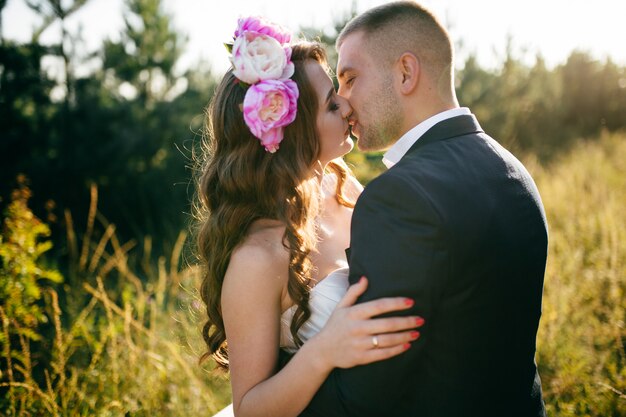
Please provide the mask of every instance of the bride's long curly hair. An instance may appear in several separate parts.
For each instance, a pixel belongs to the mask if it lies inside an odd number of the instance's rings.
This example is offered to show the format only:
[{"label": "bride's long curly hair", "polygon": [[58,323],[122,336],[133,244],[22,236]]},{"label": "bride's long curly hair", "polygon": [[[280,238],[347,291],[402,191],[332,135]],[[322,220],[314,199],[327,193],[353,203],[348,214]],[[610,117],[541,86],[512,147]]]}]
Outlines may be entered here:
[{"label": "bride's long curly hair", "polygon": [[[283,245],[289,253],[288,294],[297,306],[290,328],[291,333],[298,346],[303,343],[296,332],[311,317],[308,305],[312,264],[308,256],[316,246],[317,234],[314,222],[321,196],[319,183],[310,176],[320,153],[320,144],[316,124],[318,104],[317,94],[306,75],[304,65],[307,60],[315,60],[327,68],[325,51],[319,43],[301,42],[292,46],[292,60],[295,66],[294,80],[300,91],[295,121],[284,129],[284,139],[275,153],[268,153],[245,125],[241,108],[245,92],[229,69],[216,90],[207,112],[206,127],[197,182],[198,203],[196,208],[197,230],[197,253],[204,271],[200,292],[202,300],[206,306],[207,320],[202,329],[202,334],[209,350],[200,357],[200,364],[212,355],[221,368],[228,369],[228,353],[220,300],[223,281],[233,251],[245,238],[252,223],[259,219],[273,219],[281,221],[285,226]],[[336,200],[347,208],[355,205],[343,195],[343,188],[351,173],[345,165],[332,162],[327,166],[337,177]]]}]

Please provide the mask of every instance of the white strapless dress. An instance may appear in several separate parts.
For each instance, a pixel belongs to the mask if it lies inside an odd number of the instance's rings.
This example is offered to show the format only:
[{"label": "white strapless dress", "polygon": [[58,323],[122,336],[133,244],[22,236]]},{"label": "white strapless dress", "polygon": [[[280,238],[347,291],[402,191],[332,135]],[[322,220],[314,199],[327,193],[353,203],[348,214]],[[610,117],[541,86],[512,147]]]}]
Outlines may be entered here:
[{"label": "white strapless dress", "polygon": [[[349,284],[348,279],[349,269],[346,267],[334,271],[312,288],[310,295],[309,305],[311,312],[310,318],[301,327],[298,332],[298,335],[304,343],[319,332],[324,326],[338,303],[346,293]],[[294,305],[283,313],[281,318],[280,341],[280,348],[293,354],[297,349],[290,330],[292,318],[298,306]]]},{"label": "white strapless dress", "polygon": [[[309,305],[311,312],[309,320],[302,325],[298,332],[298,335],[304,343],[319,332],[324,326],[338,303],[345,294],[349,285],[348,279],[349,269],[345,267],[334,271],[312,288],[310,295]],[[280,337],[280,346],[283,350],[293,353],[298,350],[291,334],[290,327],[292,319],[297,307],[294,305],[285,311],[281,316]],[[217,413],[214,417],[234,417],[232,404]]]}]

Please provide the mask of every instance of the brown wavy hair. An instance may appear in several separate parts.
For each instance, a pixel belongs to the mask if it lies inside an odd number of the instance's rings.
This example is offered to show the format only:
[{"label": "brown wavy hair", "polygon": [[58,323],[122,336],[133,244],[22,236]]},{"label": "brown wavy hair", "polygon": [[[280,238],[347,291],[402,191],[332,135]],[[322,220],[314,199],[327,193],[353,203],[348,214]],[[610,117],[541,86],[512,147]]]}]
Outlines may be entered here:
[{"label": "brown wavy hair", "polygon": [[[224,369],[228,369],[228,351],[220,301],[223,281],[233,251],[245,238],[252,223],[259,219],[272,219],[281,221],[285,226],[283,245],[289,252],[288,294],[297,306],[290,328],[294,340],[299,347],[302,343],[296,332],[310,318],[309,297],[311,271],[310,252],[316,247],[317,235],[314,220],[318,213],[318,207],[321,196],[319,184],[311,175],[320,153],[319,137],[316,127],[318,103],[317,94],[306,75],[304,65],[307,60],[315,60],[328,69],[325,51],[319,43],[301,42],[292,46],[292,60],[295,66],[295,72],[292,78],[298,86],[299,94],[296,120],[285,128],[284,139],[275,153],[266,152],[258,139],[253,136],[244,122],[241,108],[245,93],[230,69],[223,77],[208,107],[197,185],[198,203],[196,208],[197,230],[197,253],[204,271],[200,291],[201,298],[206,306],[207,320],[202,329],[202,334],[209,350],[200,357],[200,364],[211,356]],[[347,208],[355,205],[343,195],[343,188],[351,173],[345,164],[332,162],[327,166],[337,177],[336,200]]]}]

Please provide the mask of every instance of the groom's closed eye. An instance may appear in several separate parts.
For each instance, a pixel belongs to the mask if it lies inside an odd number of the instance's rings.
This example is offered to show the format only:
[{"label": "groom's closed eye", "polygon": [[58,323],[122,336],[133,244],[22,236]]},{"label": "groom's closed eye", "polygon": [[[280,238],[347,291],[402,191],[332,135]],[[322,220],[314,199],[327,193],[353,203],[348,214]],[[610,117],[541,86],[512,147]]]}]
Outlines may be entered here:
[{"label": "groom's closed eye", "polygon": [[342,68],[338,75],[338,79],[341,80],[346,78],[351,75],[352,71],[353,73],[353,68],[349,66],[346,66]]},{"label": "groom's closed eye", "polygon": [[337,74],[337,79],[340,83],[345,80],[352,68],[344,67]]}]

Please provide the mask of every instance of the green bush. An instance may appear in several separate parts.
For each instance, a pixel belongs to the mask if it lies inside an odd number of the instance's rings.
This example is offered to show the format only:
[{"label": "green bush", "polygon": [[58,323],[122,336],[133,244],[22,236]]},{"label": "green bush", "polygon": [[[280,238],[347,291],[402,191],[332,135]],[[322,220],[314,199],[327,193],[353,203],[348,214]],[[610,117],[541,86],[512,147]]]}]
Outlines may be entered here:
[{"label": "green bush", "polygon": [[[47,224],[38,219],[27,206],[31,194],[24,177],[20,176],[18,180],[20,187],[13,192],[10,203],[5,211],[0,238],[0,292],[1,308],[4,316],[10,318],[18,334],[26,336],[33,340],[39,340],[39,335],[34,331],[39,323],[46,320],[39,304],[42,297],[42,289],[41,280],[48,280],[55,283],[62,283],[62,277],[59,272],[46,266],[42,256],[47,251],[52,248],[52,243],[44,238],[50,237],[50,230]],[[0,333],[0,342],[6,343],[5,336]]]}]

